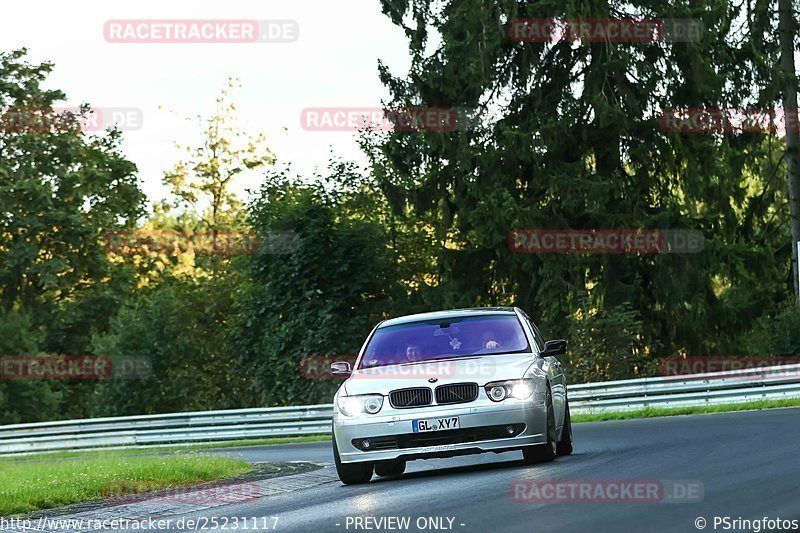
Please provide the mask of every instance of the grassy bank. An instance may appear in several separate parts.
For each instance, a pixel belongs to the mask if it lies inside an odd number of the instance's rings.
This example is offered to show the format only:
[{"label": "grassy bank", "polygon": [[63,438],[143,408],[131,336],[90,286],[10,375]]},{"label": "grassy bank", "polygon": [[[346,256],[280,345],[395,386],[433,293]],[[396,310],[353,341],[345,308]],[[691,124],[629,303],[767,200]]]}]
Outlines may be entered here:
[{"label": "grassy bank", "polygon": [[252,468],[247,462],[223,457],[198,454],[176,453],[153,455],[153,449],[120,452],[113,451],[85,453],[59,457],[39,456],[0,459],[0,515],[5,516],[29,512],[81,502],[103,499],[110,489],[124,483],[129,485],[135,483],[153,490],[171,488],[232,477],[249,472]]}]

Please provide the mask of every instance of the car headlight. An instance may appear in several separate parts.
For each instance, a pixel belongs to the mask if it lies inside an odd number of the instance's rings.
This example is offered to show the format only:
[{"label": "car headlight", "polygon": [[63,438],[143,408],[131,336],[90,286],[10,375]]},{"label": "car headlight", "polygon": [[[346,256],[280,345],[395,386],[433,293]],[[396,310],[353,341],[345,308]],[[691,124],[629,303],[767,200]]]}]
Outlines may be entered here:
[{"label": "car headlight", "polygon": [[488,395],[492,400],[497,401],[502,401],[507,395],[507,391],[505,387],[501,386],[492,386],[488,391]]},{"label": "car headlight", "polygon": [[488,383],[484,387],[488,397],[495,402],[499,402],[509,397],[521,400],[531,397],[535,391],[535,381],[531,379],[521,379]]},{"label": "car headlight", "polygon": [[347,416],[356,416],[363,413],[372,414],[379,412],[383,404],[383,395],[372,394],[374,395],[342,396],[338,397],[337,401],[337,405],[341,413]]},{"label": "car headlight", "polygon": [[511,392],[511,396],[518,399],[525,399],[529,397],[533,394],[535,388],[533,384],[526,382],[521,382],[523,383],[518,383],[512,386]]}]

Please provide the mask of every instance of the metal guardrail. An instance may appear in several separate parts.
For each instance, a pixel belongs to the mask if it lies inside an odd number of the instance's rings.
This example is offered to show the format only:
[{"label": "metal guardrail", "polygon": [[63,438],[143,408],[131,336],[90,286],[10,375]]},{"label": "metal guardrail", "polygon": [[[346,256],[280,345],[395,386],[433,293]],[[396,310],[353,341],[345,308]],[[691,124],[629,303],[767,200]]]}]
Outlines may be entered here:
[{"label": "metal guardrail", "polygon": [[60,421],[0,426],[0,455],[109,447],[121,448],[148,445],[163,445],[193,443],[220,442],[235,440],[322,434],[330,433],[333,406],[329,404],[292,407],[260,408],[89,419]]},{"label": "metal guardrail", "polygon": [[[331,404],[304,406],[228,410],[59,421],[0,426],[0,455],[7,455],[109,447],[120,448],[139,446],[165,446],[192,443],[215,443],[233,440],[330,434],[333,409]],[[634,410],[649,407],[664,408],[735,403],[800,397],[800,364],[710,373],[602,382],[569,386],[570,409],[574,413],[590,413]]]},{"label": "metal guardrail", "polygon": [[603,382],[569,386],[570,410],[575,413],[594,413],[614,411],[626,411],[647,408],[671,408],[706,405],[718,405],[765,400],[776,400],[800,397],[800,364],[784,365],[707,373]]}]

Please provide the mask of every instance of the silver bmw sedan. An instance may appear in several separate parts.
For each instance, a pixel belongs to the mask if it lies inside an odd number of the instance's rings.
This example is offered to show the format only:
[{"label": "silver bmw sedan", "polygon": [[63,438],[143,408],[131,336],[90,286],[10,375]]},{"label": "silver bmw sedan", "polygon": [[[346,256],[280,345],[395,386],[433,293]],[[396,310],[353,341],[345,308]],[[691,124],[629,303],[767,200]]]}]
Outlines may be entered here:
[{"label": "silver bmw sedan", "polygon": [[500,307],[452,310],[399,317],[379,323],[368,336],[352,368],[345,362],[332,363],[332,373],[349,375],[334,396],[333,449],[338,476],[344,484],[367,483],[373,476],[395,476],[403,473],[408,460],[488,452],[521,451],[527,464],[549,461],[572,452],[572,435],[566,385],[560,362],[555,357],[566,352],[566,340],[545,340],[537,327],[521,309]]}]

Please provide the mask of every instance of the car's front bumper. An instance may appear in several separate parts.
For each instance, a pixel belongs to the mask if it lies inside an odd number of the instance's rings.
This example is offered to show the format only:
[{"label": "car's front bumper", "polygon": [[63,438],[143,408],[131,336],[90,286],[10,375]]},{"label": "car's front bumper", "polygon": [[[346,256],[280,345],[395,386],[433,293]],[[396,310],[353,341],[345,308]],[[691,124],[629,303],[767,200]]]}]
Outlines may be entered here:
[{"label": "car's front bumper", "polygon": [[[346,417],[337,412],[334,416],[333,432],[342,463],[367,462],[401,459],[408,460],[422,458],[445,457],[464,454],[519,449],[526,446],[546,443],[545,431],[547,415],[544,394],[536,394],[528,401],[507,400],[498,404],[487,400],[458,405],[429,406],[421,408],[394,410],[389,414],[376,416]],[[371,439],[395,436],[402,442],[412,434],[418,437],[421,433],[413,433],[412,420],[452,417],[458,416],[461,430],[510,425],[524,425],[524,430],[516,436],[458,443],[364,451],[353,445],[353,440]],[[435,436],[437,432],[429,432],[424,436]]]}]

